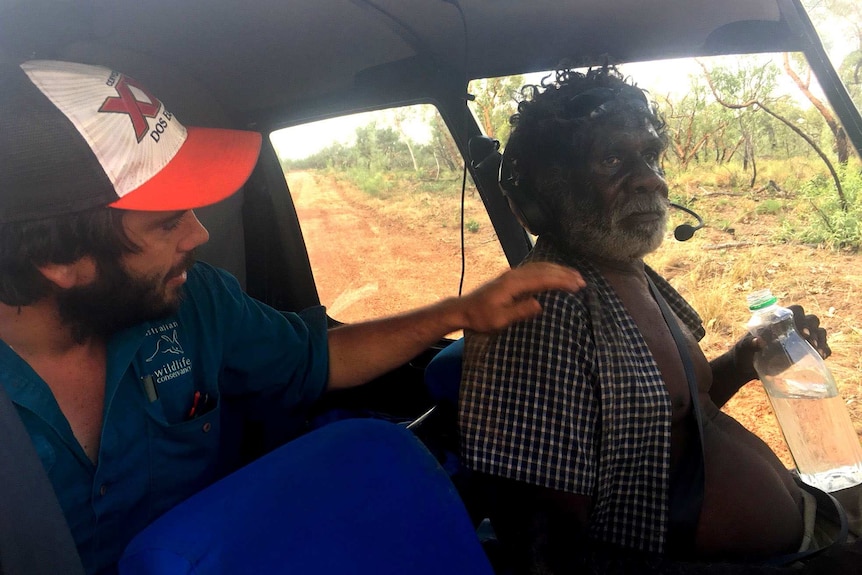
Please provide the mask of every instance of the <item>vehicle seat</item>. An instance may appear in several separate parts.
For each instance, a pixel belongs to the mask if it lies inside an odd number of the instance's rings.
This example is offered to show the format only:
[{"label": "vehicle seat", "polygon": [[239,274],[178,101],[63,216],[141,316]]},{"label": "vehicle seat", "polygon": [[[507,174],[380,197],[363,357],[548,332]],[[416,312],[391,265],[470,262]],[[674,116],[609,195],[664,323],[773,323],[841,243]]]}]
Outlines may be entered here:
[{"label": "vehicle seat", "polygon": [[460,338],[443,349],[430,361],[425,370],[424,375],[425,383],[432,398],[437,404],[446,404],[457,407],[460,384],[464,343],[464,339]]},{"label": "vehicle seat", "polygon": [[443,349],[430,361],[425,370],[425,383],[431,396],[437,405],[438,419],[445,420],[443,425],[448,425],[452,439],[448,444],[448,449],[443,460],[443,465],[459,492],[477,532],[486,554],[494,567],[496,573],[507,574],[511,572],[507,557],[501,548],[489,519],[490,502],[488,493],[474,478],[472,472],[461,463],[460,446],[460,436],[458,428],[458,401],[461,379],[464,348],[464,338],[459,338]]},{"label": "vehicle seat", "polygon": [[438,459],[458,489],[468,506],[468,509],[476,524],[484,518],[476,516],[469,502],[469,471],[461,466],[460,453],[460,443],[458,425],[458,401],[464,340],[461,338],[451,343],[436,354],[429,362],[424,371],[424,383],[429,396],[435,407],[431,429],[427,437],[420,433],[420,435]]},{"label": "vehicle seat", "polygon": [[433,357],[425,369],[424,380],[429,394],[436,406],[437,441],[431,444],[431,449],[436,455],[456,486],[465,504],[473,522],[477,527],[487,516],[483,494],[475,487],[470,470],[462,465],[460,451],[460,436],[458,426],[458,402],[464,346],[464,339],[460,338],[450,344]]},{"label": "vehicle seat", "polygon": [[370,419],[339,421],[302,436],[200,492],[156,520],[130,543],[118,564],[120,575],[153,575],[245,573],[322,573],[435,575],[440,573],[488,575],[494,574],[454,487],[434,458],[410,431],[391,423]]}]

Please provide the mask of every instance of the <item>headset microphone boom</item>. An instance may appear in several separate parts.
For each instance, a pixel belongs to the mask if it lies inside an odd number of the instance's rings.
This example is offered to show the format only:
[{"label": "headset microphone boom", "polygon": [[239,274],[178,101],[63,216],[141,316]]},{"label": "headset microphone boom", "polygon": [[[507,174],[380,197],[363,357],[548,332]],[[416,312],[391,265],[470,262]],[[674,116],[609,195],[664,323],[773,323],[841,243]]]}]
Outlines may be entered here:
[{"label": "headset microphone boom", "polygon": [[674,236],[677,241],[686,241],[693,236],[694,232],[704,227],[704,220],[696,213],[690,209],[673,202],[669,202],[670,206],[686,213],[694,217],[698,222],[696,226],[693,226],[689,224],[682,224],[676,227],[674,231]]}]

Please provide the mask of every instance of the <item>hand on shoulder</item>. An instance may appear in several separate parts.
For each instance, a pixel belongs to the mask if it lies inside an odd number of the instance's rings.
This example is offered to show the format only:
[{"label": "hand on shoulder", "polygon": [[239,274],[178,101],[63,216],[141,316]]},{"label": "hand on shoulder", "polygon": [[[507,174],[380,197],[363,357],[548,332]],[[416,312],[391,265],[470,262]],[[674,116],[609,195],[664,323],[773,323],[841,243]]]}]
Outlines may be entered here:
[{"label": "hand on shoulder", "polygon": [[463,328],[479,332],[488,332],[500,330],[513,323],[533,317],[541,312],[541,306],[535,298],[535,294],[553,290],[576,292],[585,287],[586,283],[580,273],[575,269],[547,262],[534,262],[508,271],[458,300],[463,316]]}]

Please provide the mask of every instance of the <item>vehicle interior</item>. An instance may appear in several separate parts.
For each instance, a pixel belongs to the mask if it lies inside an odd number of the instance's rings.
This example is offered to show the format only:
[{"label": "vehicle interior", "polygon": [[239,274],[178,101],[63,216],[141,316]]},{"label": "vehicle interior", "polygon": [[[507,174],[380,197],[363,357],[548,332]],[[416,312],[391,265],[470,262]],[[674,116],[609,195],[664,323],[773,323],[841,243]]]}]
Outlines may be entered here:
[{"label": "vehicle interior", "polygon": [[[332,311],[334,301],[321,301],[326,284],[309,255],[327,237],[311,236],[279,154],[278,131],[358,113],[429,104],[442,121],[460,157],[460,166],[477,192],[499,252],[499,266],[518,264],[531,249],[532,239],[515,218],[497,184],[499,153],[482,146],[483,129],[469,106],[471,80],[552,71],[562,64],[577,67],[716,55],[786,52],[803,53],[856,150],[862,150],[862,120],[799,0],[657,0],[649,3],[635,0],[258,0],[243,2],[223,0],[141,0],[121,3],[98,0],[0,0],[0,60],[55,59],[103,65],[119,70],[146,84],[186,125],[227,127],[259,131],[266,137],[258,165],[242,191],[220,204],[197,211],[211,237],[198,256],[235,274],[248,294],[280,310],[297,311],[323,303]],[[410,426],[445,466],[457,452],[454,403],[457,399],[458,361],[433,363],[433,358],[460,336],[455,333],[408,364],[361,389],[330,395],[318,409],[320,417],[377,416]],[[464,274],[457,230],[452,245],[428,238],[456,269],[448,293],[416,297],[457,296]],[[252,418],[244,430],[249,462],[272,448],[273,443]],[[450,556],[448,572],[480,572],[488,566],[464,548],[464,568]],[[482,510],[470,500],[469,486],[450,472],[464,499],[474,528],[482,524]],[[0,565],[22,541],[21,536],[0,538]],[[55,555],[63,548],[59,538],[49,538],[41,552]],[[380,299],[392,299],[395,294],[381,280]],[[0,516],[15,516],[13,503],[4,503]],[[407,258],[411,267],[422,268],[423,255]],[[353,319],[330,313],[332,326]],[[0,420],[13,419],[14,410],[0,410]],[[300,561],[283,572],[295,572],[307,564]],[[385,531],[398,546],[398,529]],[[350,572],[390,572],[379,567]],[[341,572],[335,564],[317,572]],[[461,181],[451,184],[460,193]]]}]

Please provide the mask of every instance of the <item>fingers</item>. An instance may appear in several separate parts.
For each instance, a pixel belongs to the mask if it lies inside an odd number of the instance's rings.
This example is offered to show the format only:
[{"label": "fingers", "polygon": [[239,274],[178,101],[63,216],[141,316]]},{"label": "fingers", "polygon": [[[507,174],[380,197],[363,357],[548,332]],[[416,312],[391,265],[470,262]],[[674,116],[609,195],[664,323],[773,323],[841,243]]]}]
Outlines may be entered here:
[{"label": "fingers", "polygon": [[824,359],[829,357],[832,353],[827,341],[827,333],[825,329],[820,327],[820,322],[819,317],[813,314],[805,314],[804,309],[798,305],[792,305],[787,308],[793,312],[794,320],[797,329],[800,333],[818,352]]},{"label": "fingers", "polygon": [[795,324],[798,326],[803,325],[805,315],[803,307],[799,305],[796,304],[788,306],[788,307],[793,313]]},{"label": "fingers", "polygon": [[506,273],[500,278],[509,283],[508,289],[510,289],[514,299],[530,294],[553,290],[559,290],[576,292],[585,287],[586,283],[581,275],[577,270],[548,262],[538,262],[536,263],[529,263]]},{"label": "fingers", "polygon": [[812,337],[808,338],[812,345],[824,359],[829,357],[832,352],[827,342],[827,336],[826,329],[821,328],[812,331]]},{"label": "fingers", "polygon": [[733,351],[733,358],[736,372],[742,375],[749,380],[759,377],[758,376],[753,364],[754,355],[765,347],[763,340],[748,333],[738,340],[734,346]]},{"label": "fingers", "polygon": [[576,292],[585,287],[586,283],[580,273],[571,268],[546,262],[530,263],[509,271],[490,283],[469,294],[461,300],[467,320],[465,327],[478,332],[487,332],[500,330],[516,322],[531,318],[541,313],[541,306],[533,296],[538,293],[553,290]]},{"label": "fingers", "polygon": [[493,330],[505,328],[512,323],[525,320],[535,316],[542,312],[542,308],[538,301],[531,297],[519,300],[505,310],[505,314],[500,324],[492,327]]},{"label": "fingers", "polygon": [[467,320],[464,325],[465,329],[469,329],[476,332],[485,333],[501,330],[516,322],[526,320],[539,314],[542,310],[541,306],[537,300],[531,297],[523,297],[516,300],[510,299],[504,302],[489,299],[484,302],[477,302],[477,305],[470,305],[465,311]]},{"label": "fingers", "polygon": [[760,338],[756,337],[749,333],[747,333],[737,342],[736,347],[750,353],[761,351],[765,346],[765,342]]}]

